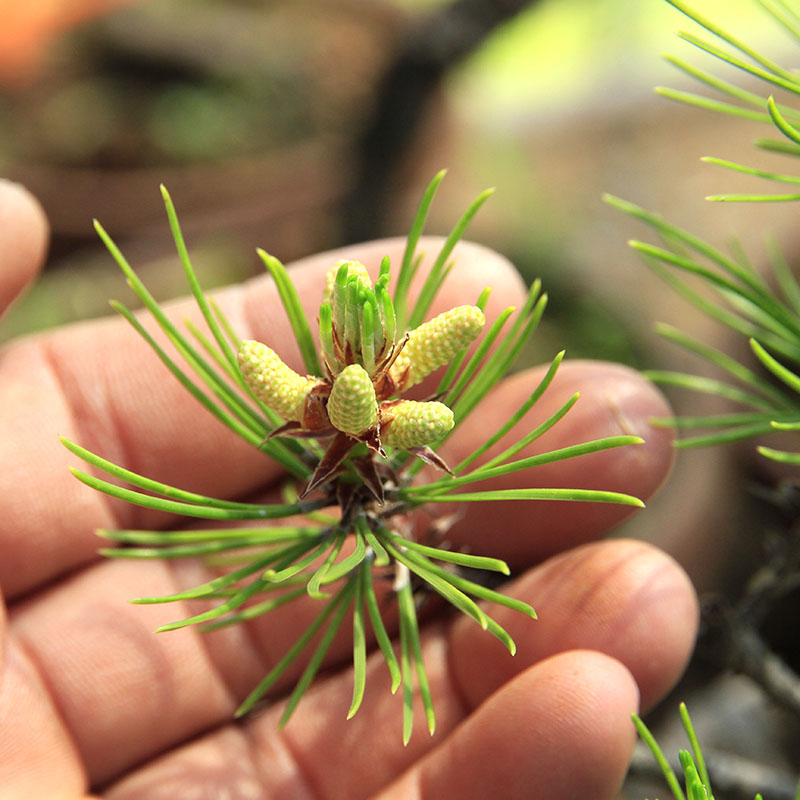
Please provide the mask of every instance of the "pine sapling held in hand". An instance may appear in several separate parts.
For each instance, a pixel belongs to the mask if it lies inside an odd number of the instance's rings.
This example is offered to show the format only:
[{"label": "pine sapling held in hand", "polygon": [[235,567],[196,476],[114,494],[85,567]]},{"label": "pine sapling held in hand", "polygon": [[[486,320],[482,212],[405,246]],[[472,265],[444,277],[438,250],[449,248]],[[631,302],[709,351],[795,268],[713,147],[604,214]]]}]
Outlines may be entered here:
[{"label": "pine sapling held in hand", "polygon": [[[417,246],[432,199],[444,173],[439,173],[426,189],[411,228],[402,262],[394,277],[388,259],[369,267],[348,259],[332,265],[320,287],[318,346],[288,272],[276,258],[258,251],[275,284],[302,354],[306,375],[286,366],[273,343],[240,339],[213,300],[199,287],[169,194],[163,193],[172,232],[189,284],[207,326],[206,333],[187,322],[188,336],[166,315],[100,225],[96,228],[136,293],[173,346],[178,358],[159,345],[126,306],[113,304],[147,342],[175,378],[214,416],[287,471],[283,503],[265,504],[216,499],[150,480],[64,439],[65,446],[113,481],[73,469],[79,480],[104,493],[146,507],[194,518],[220,521],[220,527],[174,531],[112,530],[99,533],[121,545],[103,551],[111,557],[152,559],[201,558],[218,568],[217,578],[168,596],[137,598],[136,603],[207,600],[207,610],[160,627],[161,632],[198,624],[205,631],[251,620],[304,596],[319,604],[318,614],[240,705],[237,716],[256,708],[304,650],[311,654],[290,695],[280,722],[285,725],[317,673],[333,640],[349,614],[352,621],[353,693],[348,718],[357,712],[366,689],[367,627],[371,628],[390,675],[392,693],[402,686],[403,741],[412,736],[414,689],[421,697],[430,733],[435,725],[433,702],[422,656],[417,611],[429,595],[438,595],[516,652],[512,637],[487,613],[480,601],[503,605],[535,619],[533,607],[486,586],[485,572],[509,575],[508,565],[490,555],[451,550],[441,540],[443,520],[438,520],[437,535],[420,530],[419,520],[435,518],[436,503],[565,500],[643,505],[638,499],[621,493],[570,488],[473,489],[473,484],[542,464],[642,441],[637,436],[613,436],[523,458],[518,454],[568,413],[578,396],[573,396],[550,417],[488,461],[485,454],[516,426],[550,385],[564,354],[557,354],[543,378],[509,420],[486,420],[486,442],[458,464],[448,465],[437,450],[503,378],[538,325],[547,301],[537,280],[520,309],[508,308],[487,324],[485,312],[489,288],[474,301],[428,319],[432,303],[451,269],[458,279],[454,247],[489,192],[479,195],[445,240],[413,301],[409,289],[422,261]],[[425,400],[404,395],[442,368],[444,373]],[[383,617],[397,618],[398,643]],[[240,527],[243,520],[257,521],[255,527]],[[430,504],[424,518],[414,512]]]}]

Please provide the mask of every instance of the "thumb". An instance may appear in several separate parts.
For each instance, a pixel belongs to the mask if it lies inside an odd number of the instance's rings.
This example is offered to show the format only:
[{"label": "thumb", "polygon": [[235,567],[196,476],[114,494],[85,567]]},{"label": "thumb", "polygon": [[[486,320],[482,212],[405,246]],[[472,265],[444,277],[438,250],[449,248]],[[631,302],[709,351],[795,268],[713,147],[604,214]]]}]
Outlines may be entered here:
[{"label": "thumb", "polygon": [[49,235],[48,225],[43,209],[35,198],[21,185],[0,178],[0,314],[4,312],[10,304],[34,278],[44,261]]}]

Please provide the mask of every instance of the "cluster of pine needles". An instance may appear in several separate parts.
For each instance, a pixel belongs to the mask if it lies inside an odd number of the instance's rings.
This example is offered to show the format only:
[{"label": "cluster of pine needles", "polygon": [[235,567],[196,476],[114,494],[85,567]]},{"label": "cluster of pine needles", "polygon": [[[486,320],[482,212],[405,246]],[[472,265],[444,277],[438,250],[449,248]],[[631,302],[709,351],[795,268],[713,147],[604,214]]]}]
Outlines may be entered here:
[{"label": "cluster of pine needles", "polygon": [[[205,330],[186,320],[181,327],[164,312],[98,222],[96,229],[137,296],[170,343],[162,347],[130,309],[116,301],[113,306],[147,342],[168,371],[216,418],[284,469],[287,479],[281,504],[261,504],[209,497],[151,480],[65,439],[63,444],[95,470],[74,470],[76,477],[97,491],[181,518],[219,521],[220,527],[166,531],[105,530],[100,535],[119,543],[104,554],[119,558],[162,559],[201,558],[219,570],[215,579],[169,596],[137,598],[134,602],[208,601],[209,609],[161,627],[162,632],[194,625],[205,631],[251,620],[304,596],[319,602],[319,613],[237,709],[241,716],[260,704],[290,666],[303,658],[307,662],[286,703],[281,723],[285,724],[322,665],[329,646],[349,615],[353,647],[353,694],[348,716],[355,714],[364,696],[369,627],[390,673],[392,692],[402,687],[404,742],[412,735],[414,693],[421,695],[429,730],[434,732],[434,709],[420,644],[418,610],[430,595],[438,595],[515,652],[514,640],[485,610],[487,603],[505,606],[535,619],[533,607],[488,587],[487,573],[510,574],[503,560],[450,548],[441,529],[420,533],[412,521],[423,506],[434,520],[436,505],[541,500],[610,502],[641,506],[639,499],[621,493],[563,488],[481,489],[481,482],[560,460],[642,441],[636,436],[615,436],[533,455],[521,454],[575,405],[578,395],[493,457],[487,452],[517,427],[552,382],[564,354],[559,352],[527,398],[508,420],[487,422],[487,439],[459,464],[447,465],[436,450],[467,419],[513,366],[541,318],[548,300],[537,280],[520,308],[506,308],[482,330],[489,287],[469,305],[425,321],[444,279],[458,280],[456,244],[490,191],[477,197],[442,243],[413,299],[409,288],[423,261],[417,246],[443,171],[430,182],[421,200],[396,277],[385,259],[373,285],[365,268],[355,262],[332,264],[326,285],[320,287],[319,348],[288,271],[274,256],[258,251],[277,289],[303,358],[306,376],[290,370],[268,344],[243,341],[197,280],[172,201],[163,189],[168,220],[188,283],[205,322]],[[439,379],[431,400],[404,400],[403,391],[430,373]],[[394,643],[389,617],[397,620],[400,644]],[[421,469],[426,463],[439,469],[429,479]]]}]

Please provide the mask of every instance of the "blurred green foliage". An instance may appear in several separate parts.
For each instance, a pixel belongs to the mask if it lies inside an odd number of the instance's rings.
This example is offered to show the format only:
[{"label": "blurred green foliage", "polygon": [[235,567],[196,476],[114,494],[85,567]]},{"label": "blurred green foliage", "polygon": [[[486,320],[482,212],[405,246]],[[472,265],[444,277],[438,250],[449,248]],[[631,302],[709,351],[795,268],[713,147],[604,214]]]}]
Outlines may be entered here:
[{"label": "blurred green foliage", "polygon": [[[645,91],[669,70],[660,59],[662,50],[675,44],[674,30],[681,26],[689,27],[689,23],[665,2],[634,0],[545,0],[532,6],[494,34],[479,51],[455,74],[452,86],[460,100],[490,119],[497,114],[529,113],[554,107],[578,109],[580,104],[613,103],[615,97],[608,91],[596,94],[598,87],[634,83]],[[755,43],[769,35],[772,28],[766,15],[750,0],[703,0],[702,7],[705,14],[735,19]]]}]

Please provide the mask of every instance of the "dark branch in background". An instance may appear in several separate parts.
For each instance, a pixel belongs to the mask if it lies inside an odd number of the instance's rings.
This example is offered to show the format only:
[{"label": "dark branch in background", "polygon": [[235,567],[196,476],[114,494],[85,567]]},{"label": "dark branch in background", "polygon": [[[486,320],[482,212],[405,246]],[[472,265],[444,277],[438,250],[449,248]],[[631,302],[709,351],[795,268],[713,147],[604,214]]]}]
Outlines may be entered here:
[{"label": "dark branch in background", "polygon": [[348,243],[370,239],[380,235],[396,172],[410,146],[431,99],[447,70],[475,50],[497,26],[509,20],[536,0],[457,0],[450,5],[423,20],[405,35],[395,57],[378,85],[374,111],[366,121],[363,133],[356,145],[352,188],[342,207],[342,242]]},{"label": "dark branch in background", "polygon": [[717,619],[704,638],[704,655],[711,655],[718,664],[750,678],[780,707],[793,713],[800,719],[800,678],[779,655],[769,649],[758,631],[734,613],[722,609]]},{"label": "dark branch in background", "polygon": [[[709,773],[709,777],[716,796],[728,800],[751,800],[758,791],[769,800],[795,800],[796,783],[793,775],[743,757],[704,746],[703,753]],[[663,786],[663,775],[647,746],[637,741],[630,767],[630,774],[639,779],[651,780]],[[678,758],[668,758],[670,764],[677,775],[683,773]]]},{"label": "dark branch in background", "polygon": [[[795,597],[800,583],[800,530],[795,521],[788,532],[783,536],[766,535],[767,560],[753,575],[748,582],[743,596],[734,604],[720,598],[715,598],[704,603],[698,652],[705,659],[724,669],[729,669],[749,677],[776,703],[800,719],[800,677],[783,656],[772,648],[764,632],[772,616],[779,615],[787,622],[779,607],[781,602]],[[789,613],[788,620],[791,626],[794,618],[796,624],[796,614]],[[794,630],[791,638],[797,636]]]}]

